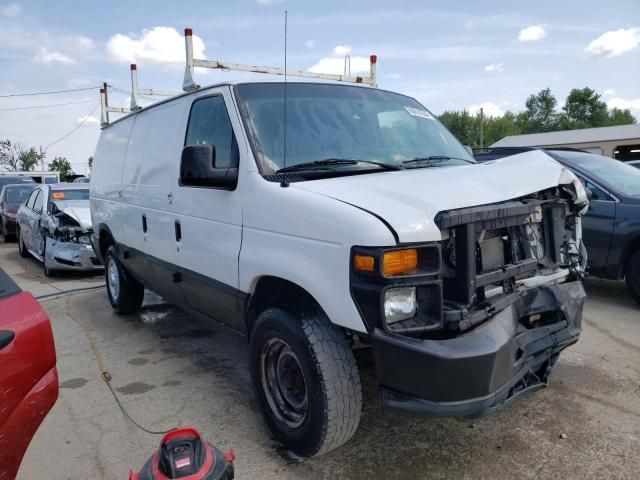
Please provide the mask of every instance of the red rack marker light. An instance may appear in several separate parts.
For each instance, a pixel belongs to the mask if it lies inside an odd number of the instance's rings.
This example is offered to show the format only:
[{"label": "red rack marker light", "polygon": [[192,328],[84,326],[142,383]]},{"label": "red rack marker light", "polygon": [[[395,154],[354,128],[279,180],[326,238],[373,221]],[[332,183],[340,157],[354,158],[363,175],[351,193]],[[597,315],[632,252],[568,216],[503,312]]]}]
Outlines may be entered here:
[{"label": "red rack marker light", "polygon": [[370,58],[370,63],[375,64],[377,63],[377,55],[371,55]]},{"label": "red rack marker light", "polygon": [[137,70],[137,65],[135,64],[131,64],[130,67],[131,70],[134,71],[132,70]]},{"label": "red rack marker light", "polygon": [[100,93],[102,94],[106,93],[106,89],[104,88],[100,88]]},{"label": "red rack marker light", "polygon": [[190,28],[185,28],[185,32],[184,30],[185,36],[192,36],[192,29]]}]

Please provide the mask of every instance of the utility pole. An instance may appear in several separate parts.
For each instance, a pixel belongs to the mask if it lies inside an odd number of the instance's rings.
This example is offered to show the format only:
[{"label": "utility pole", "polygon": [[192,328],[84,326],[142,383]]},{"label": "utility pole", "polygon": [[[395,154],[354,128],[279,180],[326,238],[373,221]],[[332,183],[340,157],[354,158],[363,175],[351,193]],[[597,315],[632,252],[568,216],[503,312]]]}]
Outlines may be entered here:
[{"label": "utility pole", "polygon": [[484,144],[483,124],[484,122],[483,108],[481,106],[480,111],[480,148],[483,148]]}]

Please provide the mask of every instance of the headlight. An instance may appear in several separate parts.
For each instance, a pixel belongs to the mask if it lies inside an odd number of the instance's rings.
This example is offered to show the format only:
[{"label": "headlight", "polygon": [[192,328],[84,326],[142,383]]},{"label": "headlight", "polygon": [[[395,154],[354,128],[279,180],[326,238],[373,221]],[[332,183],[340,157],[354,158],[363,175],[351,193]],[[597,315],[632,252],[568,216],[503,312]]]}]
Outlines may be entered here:
[{"label": "headlight", "polygon": [[414,317],[417,312],[416,287],[402,287],[400,288],[390,288],[385,291],[384,300],[384,306],[385,320],[388,325],[395,323]]},{"label": "headlight", "polygon": [[85,244],[89,245],[91,243],[89,235],[79,235],[78,238],[79,243]]}]

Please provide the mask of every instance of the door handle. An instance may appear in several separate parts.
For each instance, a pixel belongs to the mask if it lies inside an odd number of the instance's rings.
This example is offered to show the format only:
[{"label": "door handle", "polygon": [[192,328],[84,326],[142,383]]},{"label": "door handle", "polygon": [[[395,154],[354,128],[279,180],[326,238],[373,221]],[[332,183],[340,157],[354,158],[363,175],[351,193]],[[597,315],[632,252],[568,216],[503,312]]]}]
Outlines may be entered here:
[{"label": "door handle", "polygon": [[145,214],[143,214],[142,217],[142,228],[144,233],[147,233],[147,219]]},{"label": "door handle", "polygon": [[0,331],[0,349],[4,348],[5,347],[11,343],[15,337],[15,333],[11,331]]},{"label": "door handle", "polygon": [[177,219],[174,224],[175,230],[175,237],[177,242],[180,242],[182,237],[181,234],[181,225],[179,221]]}]

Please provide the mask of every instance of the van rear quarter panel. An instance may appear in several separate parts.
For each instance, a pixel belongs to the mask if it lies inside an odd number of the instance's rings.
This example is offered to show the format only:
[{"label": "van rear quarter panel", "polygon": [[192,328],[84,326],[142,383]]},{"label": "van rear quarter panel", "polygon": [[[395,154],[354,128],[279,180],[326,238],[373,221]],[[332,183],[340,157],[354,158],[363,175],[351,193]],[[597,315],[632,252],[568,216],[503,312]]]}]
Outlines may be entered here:
[{"label": "van rear quarter panel", "polygon": [[92,179],[90,186],[92,225],[97,229],[100,224],[107,224],[116,241],[122,241],[124,234],[123,230],[121,194],[122,190],[122,172],[129,139],[134,120],[134,116],[130,116],[102,130],[96,149],[92,170]]}]

